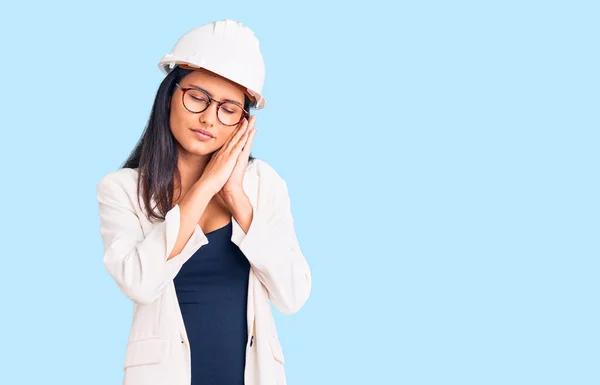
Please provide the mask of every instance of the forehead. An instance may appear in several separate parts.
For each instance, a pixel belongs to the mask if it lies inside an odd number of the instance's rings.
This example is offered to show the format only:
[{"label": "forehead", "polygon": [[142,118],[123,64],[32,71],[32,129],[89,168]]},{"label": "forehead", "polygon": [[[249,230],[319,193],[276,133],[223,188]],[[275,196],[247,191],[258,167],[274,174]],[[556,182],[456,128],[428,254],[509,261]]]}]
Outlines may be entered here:
[{"label": "forehead", "polygon": [[237,101],[243,105],[244,101],[244,93],[239,85],[216,74],[215,74],[201,70],[195,70],[184,77],[180,83],[184,86],[188,86],[195,85],[207,91],[211,96],[219,100],[228,99]]}]

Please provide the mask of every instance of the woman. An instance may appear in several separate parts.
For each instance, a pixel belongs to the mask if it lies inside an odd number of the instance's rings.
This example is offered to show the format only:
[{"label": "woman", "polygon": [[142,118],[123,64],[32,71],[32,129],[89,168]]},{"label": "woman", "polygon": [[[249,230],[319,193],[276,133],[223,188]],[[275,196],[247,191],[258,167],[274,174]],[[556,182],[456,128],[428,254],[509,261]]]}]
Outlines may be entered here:
[{"label": "woman", "polygon": [[296,238],[286,183],[267,162],[249,156],[256,129],[256,116],[249,117],[248,110],[264,108],[265,100],[261,93],[264,80],[264,63],[254,33],[241,23],[225,20],[199,27],[185,34],[158,65],[167,74],[158,89],[147,128],[130,157],[119,170],[107,174],[97,185],[104,264],[124,294],[134,302],[134,314],[125,354],[123,385],[243,385],[285,384],[284,360],[271,310],[270,301],[283,313],[290,314],[299,310],[307,300],[311,289],[311,273]]}]

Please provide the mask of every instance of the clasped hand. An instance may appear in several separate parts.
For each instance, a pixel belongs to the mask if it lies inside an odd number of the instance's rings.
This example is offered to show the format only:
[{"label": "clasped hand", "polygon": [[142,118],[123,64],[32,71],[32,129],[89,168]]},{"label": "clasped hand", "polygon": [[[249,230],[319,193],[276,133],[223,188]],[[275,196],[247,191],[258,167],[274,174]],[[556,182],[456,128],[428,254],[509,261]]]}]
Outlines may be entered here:
[{"label": "clasped hand", "polygon": [[256,131],[254,126],[256,117],[251,115],[250,119],[244,119],[222,147],[214,154],[209,162],[206,166],[201,179],[208,183],[211,188],[226,204],[235,202],[236,200],[245,198],[245,193],[243,189],[243,179],[248,163],[252,144]]}]

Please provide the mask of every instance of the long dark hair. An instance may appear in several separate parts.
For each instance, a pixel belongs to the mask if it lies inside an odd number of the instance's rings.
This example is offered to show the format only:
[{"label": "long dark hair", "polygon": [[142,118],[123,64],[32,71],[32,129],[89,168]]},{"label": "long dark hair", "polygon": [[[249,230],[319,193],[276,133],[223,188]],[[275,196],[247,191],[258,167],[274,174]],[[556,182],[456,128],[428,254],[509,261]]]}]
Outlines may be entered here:
[{"label": "long dark hair", "polygon": [[[139,140],[127,159],[120,168],[138,168],[137,198],[143,198],[149,221],[153,219],[163,220],[166,214],[172,207],[175,183],[174,176],[180,184],[181,176],[177,167],[178,153],[175,140],[170,128],[170,101],[174,92],[176,83],[193,71],[177,66],[165,77],[158,88],[147,124]],[[245,111],[250,111],[251,101],[246,95],[244,106]],[[155,198],[156,206],[151,208],[151,200]],[[256,159],[251,155],[249,155],[249,163]]]}]

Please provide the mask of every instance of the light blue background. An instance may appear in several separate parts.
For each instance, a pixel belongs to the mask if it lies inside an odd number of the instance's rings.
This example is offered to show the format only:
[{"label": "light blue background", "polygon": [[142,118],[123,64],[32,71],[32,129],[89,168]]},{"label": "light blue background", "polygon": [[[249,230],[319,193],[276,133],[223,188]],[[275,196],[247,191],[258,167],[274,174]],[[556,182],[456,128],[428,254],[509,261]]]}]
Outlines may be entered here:
[{"label": "light blue background", "polygon": [[288,384],[461,384],[599,384],[599,202],[599,8],[594,1],[495,1],[345,2],[305,1],[288,4],[250,1],[116,2],[47,2],[3,3],[0,9],[1,85],[3,230],[2,235],[2,351],[0,384],[119,384],[132,307],[103,267],[95,187],[103,175],[116,169],[132,150],[146,123],[156,89],[163,77],[156,64],[185,31],[214,20],[231,18],[248,24],[259,38],[268,70],[264,90],[268,105],[258,116],[253,155],[270,162],[288,182],[298,237],[313,273],[313,292],[305,307],[294,316],[275,314],[285,354]]}]

